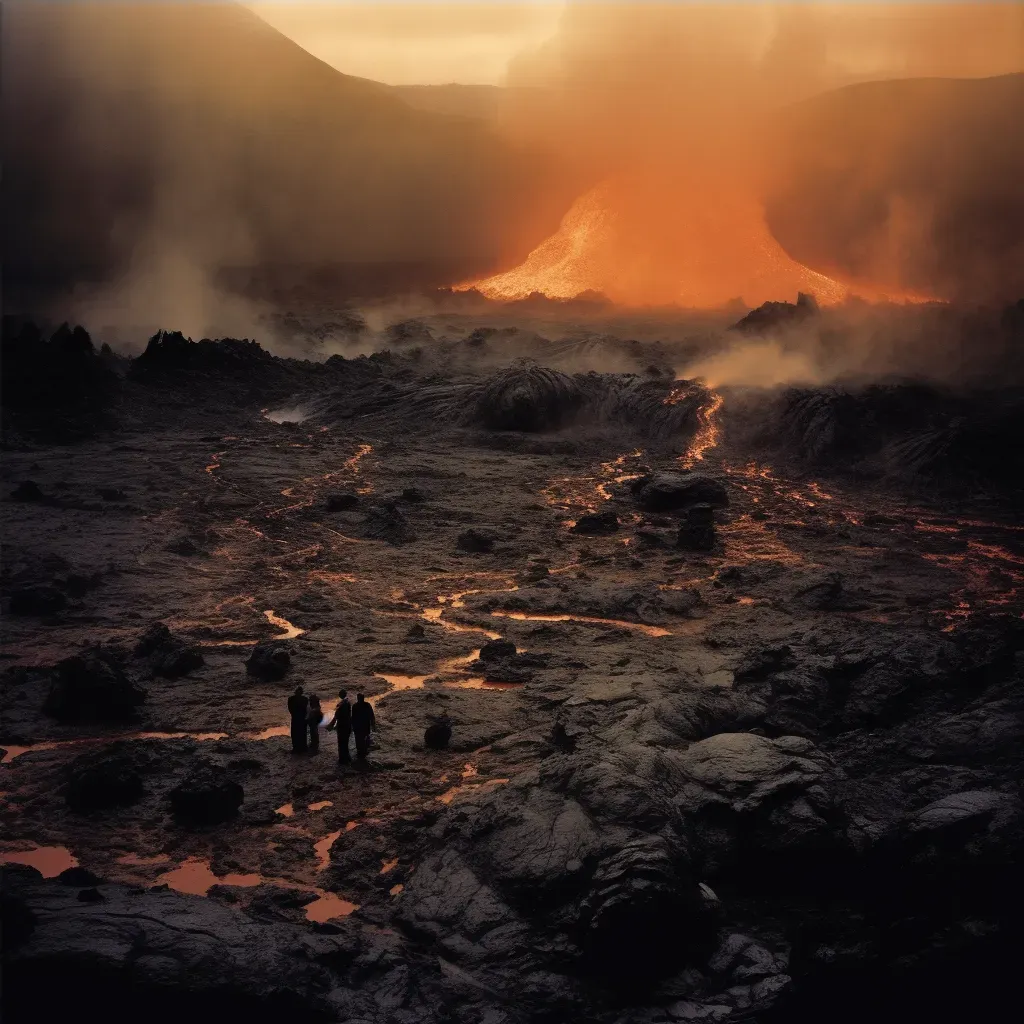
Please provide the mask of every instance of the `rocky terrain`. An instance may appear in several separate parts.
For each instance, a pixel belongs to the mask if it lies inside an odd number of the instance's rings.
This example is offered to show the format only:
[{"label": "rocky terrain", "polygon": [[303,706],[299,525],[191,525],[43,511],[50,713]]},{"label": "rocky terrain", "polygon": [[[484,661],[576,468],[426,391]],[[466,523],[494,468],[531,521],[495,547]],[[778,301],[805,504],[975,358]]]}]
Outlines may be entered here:
[{"label": "rocky terrain", "polygon": [[[965,1019],[1011,999],[1021,917],[1023,541],[1014,447],[992,454],[992,436],[1018,437],[1020,396],[1009,387],[972,396],[914,384],[741,393],[685,379],[685,354],[666,337],[542,336],[527,327],[492,327],[452,313],[392,332],[386,353],[315,361],[279,358],[250,341],[200,342],[163,334],[131,361],[70,330],[50,340],[16,323],[5,325],[2,789],[5,995],[11,1022],[103,1004],[108,1020],[246,1017],[381,1022],[659,1021]],[[297,684],[319,695],[329,713],[340,685],[372,699],[379,726],[367,764],[338,767],[332,733],[314,756],[291,754],[284,702]]]}]

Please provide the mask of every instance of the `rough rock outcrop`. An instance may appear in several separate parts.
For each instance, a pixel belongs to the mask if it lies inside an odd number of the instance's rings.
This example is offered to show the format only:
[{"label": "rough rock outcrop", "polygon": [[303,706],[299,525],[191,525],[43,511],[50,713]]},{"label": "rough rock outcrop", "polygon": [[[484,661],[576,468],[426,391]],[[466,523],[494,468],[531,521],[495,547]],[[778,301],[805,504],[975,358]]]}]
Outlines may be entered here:
[{"label": "rough rock outcrop", "polygon": [[46,713],[63,721],[89,720],[104,721],[124,721],[134,719],[138,706],[146,699],[146,692],[128,677],[125,671],[122,657],[117,651],[97,646],[60,662],[54,669],[51,686],[44,705]]},{"label": "rough rock outcrop", "polygon": [[24,480],[18,484],[10,496],[10,500],[23,503],[39,503],[46,500],[46,496],[38,484],[32,480]]},{"label": "rough rock outcrop", "polygon": [[205,759],[199,759],[188,771],[184,778],[169,794],[172,809],[176,816],[193,824],[208,825],[224,822],[236,814],[244,799],[243,787],[232,779],[224,767]]},{"label": "rough rock outcrop", "polygon": [[459,550],[469,553],[488,553],[492,551],[497,538],[492,533],[475,529],[470,529],[458,534],[456,545]]},{"label": "rough rock outcrop", "polygon": [[288,647],[279,641],[270,640],[257,642],[245,663],[247,674],[265,681],[277,681],[283,678],[289,670],[291,662],[291,655]]},{"label": "rough rock outcrop", "polygon": [[67,606],[68,600],[64,592],[51,584],[38,584],[18,587],[11,589],[9,610],[10,614],[18,616],[40,616],[56,614]]},{"label": "rough rock outcrop", "polygon": [[88,812],[132,804],[143,796],[144,786],[136,761],[127,745],[117,744],[100,754],[89,754],[75,760],[69,770],[65,798],[69,807],[76,812]]},{"label": "rough rock outcrop", "polygon": [[816,315],[820,309],[813,295],[799,292],[796,303],[769,301],[754,309],[732,326],[732,330],[749,334],[761,334],[777,329],[799,324]]},{"label": "rough rock outcrop", "polygon": [[843,844],[842,818],[833,790],[841,774],[828,757],[806,739],[790,736],[770,739],[751,733],[719,733],[691,745],[678,756],[678,766],[686,780],[675,799],[677,810],[694,835],[694,851],[708,877],[724,870],[742,870],[752,878],[769,868],[776,871],[784,860],[793,870]]},{"label": "rough rock outcrop", "polygon": [[172,679],[178,678],[204,665],[204,658],[198,646],[188,644],[173,634],[165,623],[157,622],[151,625],[140,638],[136,645],[134,652],[135,657],[147,659],[154,675]]},{"label": "rough rock outcrop", "polygon": [[[84,1004],[101,1006],[108,1020],[125,1021],[142,1017],[165,1024],[185,1016],[199,1020],[239,1018],[261,1023],[290,1018],[320,1022],[350,1016],[331,1001],[346,992],[325,964],[348,960],[337,941],[282,922],[269,927],[213,900],[162,890],[154,891],[103,883],[96,887],[100,900],[79,900],[78,888],[42,880],[35,871],[4,869],[5,1013],[13,1021],[72,1017]],[[352,992],[346,1009],[363,1018],[377,1004]]]},{"label": "rough rock outcrop", "polygon": [[368,539],[379,540],[397,546],[414,541],[416,535],[405,516],[395,502],[384,502],[369,509],[361,525],[360,535]]},{"label": "rough rock outcrop", "polygon": [[572,528],[572,532],[583,535],[607,535],[617,532],[620,524],[617,516],[611,509],[600,512],[582,515],[577,519]]},{"label": "rough rock outcrop", "polygon": [[436,750],[447,749],[452,735],[452,722],[446,717],[430,724],[424,731],[424,745],[427,749]]},{"label": "rough rock outcrop", "polygon": [[555,428],[570,418],[583,402],[583,394],[574,379],[558,371],[537,365],[514,366],[496,375],[480,387],[469,416],[469,422],[494,430],[537,432]]},{"label": "rough rock outcrop", "polygon": [[682,472],[658,472],[634,481],[630,487],[642,509],[651,512],[665,512],[688,508],[695,505],[705,505],[713,507],[725,507],[729,502],[727,490],[720,480],[702,473]]}]

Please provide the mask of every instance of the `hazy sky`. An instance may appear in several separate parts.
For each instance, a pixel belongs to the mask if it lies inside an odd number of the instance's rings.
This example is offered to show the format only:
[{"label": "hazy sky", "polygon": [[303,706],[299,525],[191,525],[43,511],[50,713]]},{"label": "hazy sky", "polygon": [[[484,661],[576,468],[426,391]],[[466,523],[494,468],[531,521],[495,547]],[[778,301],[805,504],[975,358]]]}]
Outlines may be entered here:
[{"label": "hazy sky", "polygon": [[457,3],[393,2],[389,0],[354,2],[323,0],[319,3],[271,3],[259,1],[246,4],[309,52],[343,72],[392,84],[501,83],[510,60],[522,51],[536,47],[555,34],[563,5],[559,0],[537,0],[510,2]]}]

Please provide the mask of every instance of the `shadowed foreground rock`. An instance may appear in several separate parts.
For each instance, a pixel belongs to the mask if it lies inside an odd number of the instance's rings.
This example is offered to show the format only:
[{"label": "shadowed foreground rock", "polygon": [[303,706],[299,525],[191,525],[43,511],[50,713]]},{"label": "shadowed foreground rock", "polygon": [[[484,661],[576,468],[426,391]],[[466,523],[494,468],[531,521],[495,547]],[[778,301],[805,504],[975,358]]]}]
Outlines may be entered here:
[{"label": "shadowed foreground rock", "polygon": [[98,755],[90,754],[76,760],[71,766],[65,793],[66,802],[75,812],[87,812],[132,804],[142,797],[144,790],[143,780],[138,768],[137,759],[127,745],[117,745]]},{"label": "shadowed foreground rock", "polygon": [[715,507],[723,507],[729,504],[728,494],[724,485],[718,479],[699,473],[681,473],[663,472],[640,478],[632,483],[631,489],[642,509],[651,512],[668,512],[701,504]]},{"label": "shadowed foreground rock", "polygon": [[173,635],[164,623],[156,622],[148,629],[137,642],[134,652],[136,658],[147,658],[154,675],[175,679],[204,665],[204,658],[198,646],[190,645]]},{"label": "shadowed foreground rock", "polygon": [[291,656],[288,647],[277,641],[260,641],[254,648],[246,662],[246,670],[249,675],[267,681],[277,681],[283,678],[288,671],[291,663]]},{"label": "shadowed foreground rock", "polygon": [[117,652],[104,648],[94,648],[60,662],[54,670],[52,683],[44,705],[47,713],[60,720],[128,721],[136,717],[136,710],[146,697],[146,692],[127,676],[121,658]]},{"label": "shadowed foreground rock", "polygon": [[570,418],[583,402],[584,395],[573,378],[544,366],[529,365],[509,368],[481,386],[469,418],[470,422],[494,430],[537,432],[555,428]]},{"label": "shadowed foreground rock", "polygon": [[120,1024],[142,1017],[168,1024],[183,1017],[201,1020],[241,1018],[269,1023],[290,1018],[317,1021],[337,1020],[340,1006],[332,1006],[332,992],[342,981],[326,965],[333,961],[343,963],[353,955],[352,944],[289,926],[260,924],[211,900],[166,891],[148,892],[103,883],[97,887],[102,902],[81,902],[76,888],[42,880],[32,869],[3,869],[4,922],[5,1017],[12,1021],[61,1018],[86,1004],[102,1008],[103,1019]]},{"label": "shadowed foreground rock", "polygon": [[176,816],[184,820],[201,825],[215,824],[228,820],[236,814],[244,799],[244,792],[242,786],[230,778],[222,766],[204,759],[196,762],[188,771],[185,777],[170,793],[171,806]]}]

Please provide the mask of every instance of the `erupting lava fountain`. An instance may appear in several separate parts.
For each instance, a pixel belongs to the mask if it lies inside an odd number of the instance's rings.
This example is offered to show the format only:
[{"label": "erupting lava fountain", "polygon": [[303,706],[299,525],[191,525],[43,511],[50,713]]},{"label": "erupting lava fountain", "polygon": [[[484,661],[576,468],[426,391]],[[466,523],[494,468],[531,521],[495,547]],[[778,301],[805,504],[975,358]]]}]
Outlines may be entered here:
[{"label": "erupting lava fountain", "polygon": [[643,188],[631,190],[607,181],[582,195],[564,216],[557,231],[535,248],[519,266],[488,278],[459,284],[460,291],[474,288],[494,300],[517,300],[539,292],[550,298],[569,299],[592,290],[619,304],[637,306],[671,305],[693,308],[716,308],[738,299],[750,306],[794,296],[798,292],[812,293],[822,305],[836,304],[852,296],[878,301],[920,301],[920,296],[886,294],[874,289],[844,284],[794,261],[784,252],[767,227],[762,206],[757,200],[733,189],[686,190],[668,212],[644,204]]}]

